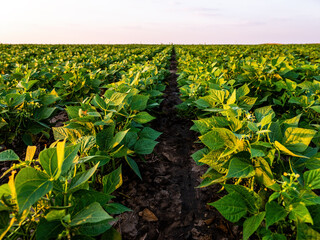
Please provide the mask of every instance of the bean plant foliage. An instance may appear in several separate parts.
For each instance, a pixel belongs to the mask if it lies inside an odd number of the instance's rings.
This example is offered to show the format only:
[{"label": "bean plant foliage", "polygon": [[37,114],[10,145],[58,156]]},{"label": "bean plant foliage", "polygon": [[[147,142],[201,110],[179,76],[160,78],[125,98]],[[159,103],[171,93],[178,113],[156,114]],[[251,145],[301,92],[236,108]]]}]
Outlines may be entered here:
[{"label": "bean plant foliage", "polygon": [[[171,46],[85,46],[36,46],[12,45],[6,50],[8,54],[0,58],[0,87],[3,91],[0,95],[0,120],[1,142],[4,146],[0,154],[0,162],[12,162],[11,168],[1,173],[1,179],[8,179],[7,183],[0,185],[0,239],[121,239],[120,234],[112,227],[117,221],[117,215],[132,210],[115,201],[113,194],[123,184],[122,169],[125,164],[142,180],[142,175],[136,160],[152,152],[161,133],[154,130],[148,124],[155,119],[152,112],[155,107],[159,106],[165,86],[163,82],[168,73]],[[6,148],[17,143],[26,144],[26,154]],[[58,126],[53,125],[53,119],[63,112],[67,113],[67,119]],[[48,145],[42,146],[39,140],[47,138]],[[17,51],[22,52],[23,57],[14,57]],[[16,60],[19,64],[7,64]],[[27,54],[28,61],[24,61]]]},{"label": "bean plant foliage", "polygon": [[[320,85],[319,78],[320,74],[319,59],[308,51],[319,51],[318,46],[289,46],[283,47],[271,46],[241,47],[225,46],[191,47],[181,46],[177,48],[180,75],[178,79],[181,97],[184,101],[179,107],[183,114],[189,115],[195,113],[197,118],[191,129],[200,133],[199,139],[205,147],[192,155],[196,163],[200,165],[206,164],[209,168],[202,177],[201,188],[216,184],[220,184],[226,195],[217,201],[208,204],[214,207],[229,221],[243,226],[243,239],[249,239],[254,233],[261,239],[320,239],[319,220],[320,198],[317,194],[320,180],[319,126],[320,122]],[[310,58],[302,59],[296,55],[296,51],[303,51]]]},{"label": "bean plant foliage", "polygon": [[[1,196],[1,215],[5,223],[2,232],[2,238],[14,226],[26,233],[31,229],[35,229],[34,235],[36,239],[46,239],[57,238],[61,239],[68,236],[83,235],[96,236],[106,231],[111,228],[110,222],[115,219],[108,214],[129,210],[120,204],[109,203],[113,197],[110,194],[122,184],[121,168],[118,169],[105,176],[97,176],[97,170],[99,162],[94,164],[91,168],[81,171],[77,170],[79,165],[83,165],[85,161],[79,152],[81,146],[85,142],[80,142],[74,145],[65,146],[65,140],[52,144],[57,146],[43,150],[40,154],[38,161],[34,160],[35,147],[32,146],[28,147],[26,157],[24,161],[20,161],[20,170],[17,174],[13,170],[7,184],[1,185],[0,190]],[[97,177],[102,178],[103,188],[109,191],[98,192],[90,188],[92,178],[95,173]],[[9,150],[1,153],[1,156],[11,158]],[[110,175],[117,184],[107,179]],[[9,215],[14,215],[11,219]],[[14,236],[14,231],[10,236]]]},{"label": "bean plant foliage", "polygon": [[[1,45],[0,68],[0,163],[12,162],[11,167],[1,173],[1,180],[7,179],[0,187],[0,239],[122,239],[114,227],[117,221],[117,215],[131,210],[116,202],[114,195],[123,183],[122,170],[124,166],[142,179],[138,161],[146,154],[151,154],[161,133],[149,127],[156,108],[161,102],[173,47],[162,45],[155,46],[133,45],[90,45],[86,46],[54,45],[31,46],[25,45]],[[210,207],[216,208],[228,221],[241,226],[243,240],[255,237],[265,240],[297,239],[301,240],[320,239],[320,198],[317,193],[320,186],[320,73],[319,45],[260,45],[256,46],[175,46],[178,63],[178,84],[183,102],[177,107],[180,113],[192,119],[194,124],[191,129],[197,132],[203,147],[191,156],[197,164],[209,166],[198,188],[219,184],[225,195],[217,201],[208,203]],[[64,115],[62,122],[56,122]]]}]

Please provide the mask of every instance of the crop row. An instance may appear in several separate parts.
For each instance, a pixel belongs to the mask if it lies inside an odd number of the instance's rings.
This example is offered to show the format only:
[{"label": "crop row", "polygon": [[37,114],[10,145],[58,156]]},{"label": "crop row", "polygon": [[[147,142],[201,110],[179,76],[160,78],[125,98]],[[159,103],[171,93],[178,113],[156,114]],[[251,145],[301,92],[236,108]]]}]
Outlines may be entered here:
[{"label": "crop row", "polygon": [[[117,232],[111,225],[115,220],[112,215],[131,210],[113,201],[112,193],[122,185],[122,164],[127,164],[141,178],[139,168],[134,159],[137,156],[152,153],[156,140],[160,133],[147,126],[154,118],[150,113],[154,107],[159,105],[164,87],[163,80],[167,75],[172,47],[154,46],[150,47],[138,46],[115,46],[106,49],[102,46],[1,46],[6,52],[0,61],[2,74],[0,80],[0,87],[2,91],[0,98],[1,142],[9,147],[16,143],[28,145],[25,156],[10,149],[0,152],[0,162],[14,161],[12,167],[2,174],[1,179],[9,175],[8,182],[0,186],[0,239],[87,239],[100,238],[117,239]],[[62,126],[54,126],[50,120],[66,111],[68,117]],[[43,135],[50,146],[39,152],[35,145]]]},{"label": "crop row", "polygon": [[[124,77],[130,76],[146,62],[153,59],[155,55],[163,50],[163,47],[141,48],[128,48],[104,49],[100,46],[85,47],[83,46],[50,46],[33,47],[21,45],[8,46],[0,62],[0,71],[3,73],[0,78],[0,132],[1,136],[0,143],[9,145],[15,140],[17,143],[17,136],[22,136],[22,140],[28,145],[32,145],[32,142],[36,142],[42,135],[46,138],[50,138],[50,125],[48,120],[62,110],[65,106],[87,100],[93,94],[100,94],[101,89],[107,89],[110,83],[119,81]],[[161,67],[162,61],[157,63],[152,63],[157,67]],[[7,45],[2,45],[3,49]]]},{"label": "crop row", "polygon": [[278,46],[267,45],[263,46],[176,46],[179,73],[178,82],[183,103],[179,107],[182,113],[194,119],[194,125],[191,129],[199,132],[204,148],[191,155],[198,165],[206,164],[209,168],[203,176],[203,180],[199,187],[206,187],[213,184],[220,184],[227,194],[219,200],[209,204],[217,209],[226,219],[243,227],[243,239],[247,239],[254,234],[263,240],[280,239],[320,239],[320,197],[316,194],[320,186],[320,62],[318,54],[320,50],[318,45],[298,45]]}]

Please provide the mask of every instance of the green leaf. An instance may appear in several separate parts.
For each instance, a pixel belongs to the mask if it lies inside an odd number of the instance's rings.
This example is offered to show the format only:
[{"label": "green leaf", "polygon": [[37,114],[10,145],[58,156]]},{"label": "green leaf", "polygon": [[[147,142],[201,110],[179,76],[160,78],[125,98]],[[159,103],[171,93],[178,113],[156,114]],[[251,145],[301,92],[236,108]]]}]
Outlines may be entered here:
[{"label": "green leaf", "polygon": [[95,102],[101,109],[106,110],[107,110],[107,105],[105,101],[97,94],[94,98]]},{"label": "green leaf", "polygon": [[152,140],[156,140],[161,134],[161,133],[149,127],[144,127],[140,133],[139,132],[139,137],[142,138],[147,138]]},{"label": "green leaf", "polygon": [[212,129],[213,127],[218,128],[228,127],[229,126],[229,122],[228,121],[225,117],[213,116],[214,117],[200,119],[198,120],[193,120],[194,123],[196,128],[196,131],[198,131],[203,135]]},{"label": "green leaf", "polygon": [[122,131],[117,132],[115,136],[113,138],[110,144],[110,148],[114,148],[119,145],[122,140],[123,140],[127,133],[130,129],[126,129],[128,130]]},{"label": "green leaf", "polygon": [[239,157],[233,157],[230,162],[229,167],[228,173],[227,173],[226,177],[231,178],[233,177],[240,178],[250,177],[254,176],[255,172],[254,167],[253,168],[252,164],[248,163],[247,159],[237,158]]},{"label": "green leaf", "polygon": [[48,94],[47,94],[40,98],[43,105],[47,106],[52,104],[59,100],[60,100],[60,98],[54,89]]},{"label": "green leaf", "polygon": [[83,153],[89,151],[96,143],[96,137],[94,136],[84,136],[77,140],[77,143],[80,143],[80,152]]},{"label": "green leaf", "polygon": [[64,79],[63,80],[67,81],[75,76],[74,75],[74,74],[70,72],[66,73],[60,76]]},{"label": "green leaf", "polygon": [[257,98],[256,97],[252,97],[244,96],[239,99],[239,104],[238,102],[239,107],[240,107],[248,111],[253,107],[256,102]]},{"label": "green leaf", "polygon": [[74,129],[69,129],[65,127],[53,127],[52,129],[55,141],[56,140],[62,140],[66,138],[72,142],[76,142],[81,136],[80,132]]},{"label": "green leaf", "polygon": [[261,127],[261,129],[265,126],[272,122],[272,119],[274,115],[275,114],[271,113],[263,117],[260,123]]},{"label": "green leaf", "polygon": [[135,143],[134,149],[135,153],[144,155],[147,154],[151,154],[154,148],[158,142],[155,141],[150,139],[144,138],[140,139]]},{"label": "green leaf", "polygon": [[316,204],[318,205],[313,205],[308,207],[308,209],[312,217],[314,225],[313,223],[313,226],[314,230],[318,231],[319,233],[320,229],[320,204]]},{"label": "green leaf", "polygon": [[34,118],[38,121],[46,119],[48,119],[52,114],[55,110],[57,108],[53,107],[49,107],[43,106],[45,107],[37,108],[34,112]]},{"label": "green leaf", "polygon": [[[0,185],[0,200],[1,198],[1,197],[6,195],[9,196],[11,195],[11,191],[9,186],[7,182],[6,184],[4,184]],[[1,203],[0,205],[1,207]]]},{"label": "green leaf", "polygon": [[270,141],[271,142],[276,142],[274,141],[281,142],[282,142],[282,133],[281,129],[282,130],[279,122],[278,121],[276,122],[272,122],[269,128],[269,129],[271,132],[269,133]]},{"label": "green leaf", "polygon": [[225,152],[221,150],[218,151],[211,151],[202,158],[199,161],[199,162],[204,163],[208,165],[220,173],[226,173],[227,171],[229,159],[229,157],[221,158],[219,157]]},{"label": "green leaf", "polygon": [[76,145],[66,147],[65,150],[64,156],[64,160],[62,166],[61,175],[62,175],[68,172],[70,169],[74,161],[74,159],[79,155],[77,155],[80,148],[80,144],[76,144]]},{"label": "green leaf", "polygon": [[320,105],[316,106],[309,107],[318,113],[320,113]]},{"label": "green leaf", "polygon": [[224,100],[226,96],[226,92],[223,90],[210,89],[210,95],[206,97],[209,97],[212,102],[216,102],[222,104],[224,103]]},{"label": "green leaf", "polygon": [[28,146],[32,146],[33,145],[32,140],[32,136],[29,134],[23,134],[22,139],[24,143]]},{"label": "green leaf", "polygon": [[252,147],[250,148],[251,154],[251,158],[259,157],[263,157],[265,156],[265,152],[263,150],[256,148]]},{"label": "green leaf", "polygon": [[213,169],[208,169],[207,172],[200,178],[203,178],[203,181],[196,187],[199,188],[203,188],[214,184],[219,183],[226,181],[226,178],[221,174]]},{"label": "green leaf", "polygon": [[271,115],[273,118],[275,115],[274,111],[273,111],[271,106],[266,106],[264,107],[259,108],[254,111],[255,117],[256,115],[257,122],[261,122],[264,117],[268,115]]},{"label": "green leaf", "polygon": [[301,200],[306,206],[317,205],[319,204],[320,207],[320,198],[316,193],[311,190],[300,190],[300,198]]},{"label": "green leaf", "polygon": [[77,212],[81,210],[84,207],[94,202],[98,202],[101,206],[103,206],[109,202],[113,197],[113,196],[100,192],[92,190],[80,189],[73,193],[73,197],[75,198],[75,212]]},{"label": "green leaf", "polygon": [[259,128],[258,128],[256,123],[251,122],[247,122],[247,125],[250,130],[254,132],[260,131],[259,130]]},{"label": "green leaf", "polygon": [[276,223],[281,220],[285,219],[285,218],[287,215],[288,214],[285,209],[275,202],[273,200],[272,202],[268,202],[265,207],[266,209],[266,226],[267,228],[275,223]]},{"label": "green leaf", "polygon": [[297,231],[297,235],[296,240],[316,240],[320,239],[320,233],[316,231],[307,225],[308,224],[303,223],[299,223],[298,226]]},{"label": "green leaf", "polygon": [[281,151],[288,155],[296,157],[304,158],[308,158],[308,157],[300,155],[298,155],[292,152],[280,143],[277,141],[274,142],[276,147]]},{"label": "green leaf", "polygon": [[247,95],[250,91],[250,90],[247,84],[244,84],[244,85],[237,89],[236,94],[237,99],[238,99],[243,96]]},{"label": "green leaf", "polygon": [[102,180],[103,185],[103,189],[104,193],[109,194],[116,190],[118,188],[122,185],[122,176],[121,165],[120,167],[107,175],[104,176]]},{"label": "green leaf", "polygon": [[70,191],[74,189],[80,185],[88,181],[90,178],[95,172],[99,164],[98,162],[95,166],[88,170],[82,173],[77,174],[76,176],[72,178],[68,191]]},{"label": "green leaf", "polygon": [[225,146],[229,147],[230,148],[234,148],[237,144],[237,139],[235,135],[229,130],[225,128],[216,128],[211,131],[200,137],[199,137],[202,142],[208,147],[212,150],[217,150]]},{"label": "green leaf", "polygon": [[110,214],[121,214],[128,211],[132,211],[132,210],[126,207],[121,204],[117,203],[110,203],[105,206],[106,211]]},{"label": "green leaf", "polygon": [[142,178],[139,168],[137,164],[133,159],[128,156],[127,155],[126,160],[127,162],[130,167],[141,180],[142,180]]},{"label": "green leaf", "polygon": [[228,192],[229,193],[237,193],[242,199],[245,202],[248,209],[251,213],[258,213],[258,211],[260,208],[262,204],[262,200],[260,196],[252,190],[246,187],[239,185],[227,184],[225,184],[223,185]]},{"label": "green leaf", "polygon": [[276,199],[280,197],[282,195],[278,192],[273,192],[275,193],[271,194],[268,200],[268,202],[271,202]]},{"label": "green leaf", "polygon": [[283,143],[287,148],[293,151],[299,152],[303,152],[306,150],[315,134],[317,133],[315,130],[299,128],[294,128],[290,127],[286,129],[285,134],[285,139]]},{"label": "green leaf", "polygon": [[286,86],[287,88],[285,89],[292,92],[293,90],[294,92],[297,86],[297,83],[288,79],[284,80],[286,81]]},{"label": "green leaf", "polygon": [[7,94],[5,98],[6,101],[8,106],[11,107],[16,107],[22,104],[25,100],[25,94],[20,95],[20,94],[13,93],[11,94]]},{"label": "green leaf", "polygon": [[314,170],[306,171],[303,175],[304,182],[305,186],[311,189],[320,189],[320,169],[316,169]]},{"label": "green leaf", "polygon": [[283,121],[283,125],[284,124],[291,127],[298,127],[299,122],[302,114],[301,114],[297,115],[297,116],[290,119],[287,119]]},{"label": "green leaf", "polygon": [[63,225],[62,226],[61,221],[52,221],[50,222],[43,218],[44,219],[41,219],[39,224],[36,229],[36,240],[43,240],[58,239],[58,235],[65,229]]},{"label": "green leaf", "polygon": [[308,158],[305,162],[305,164],[308,169],[312,170],[320,168],[320,153],[318,153],[316,154],[309,159]]},{"label": "green leaf", "polygon": [[236,193],[232,193],[225,196],[219,200],[213,203],[209,203],[209,205],[214,206],[228,221],[235,222],[239,221],[239,220],[247,214],[247,208],[246,204],[242,198]]},{"label": "green leaf", "polygon": [[289,79],[296,80],[297,80],[298,76],[299,78],[299,73],[296,72],[292,70],[291,70],[287,72],[284,72],[286,73],[282,75],[281,73],[281,77],[282,76]]},{"label": "green leaf", "polygon": [[100,149],[101,150],[107,150],[111,147],[111,143],[113,139],[114,135],[115,126],[113,123],[112,125],[106,126],[105,126],[103,130],[99,132],[96,136],[96,142]]},{"label": "green leaf", "polygon": [[16,87],[19,88],[23,88],[27,91],[32,88],[32,86],[38,82],[40,81],[38,80],[31,80],[29,81],[23,80],[19,82]]},{"label": "green leaf", "polygon": [[262,212],[249,218],[245,220],[244,224],[243,225],[243,240],[248,240],[251,235],[257,230],[263,220],[265,216],[265,212]]},{"label": "green leaf", "polygon": [[79,232],[86,236],[97,236],[101,234],[102,234],[108,230],[112,227],[109,223],[111,220],[108,219],[97,223],[90,223],[82,224],[79,229]]},{"label": "green leaf", "polygon": [[234,90],[229,98],[228,97],[227,103],[228,105],[233,104],[236,102],[236,89],[234,89]]},{"label": "green leaf", "polygon": [[50,191],[51,191],[53,187],[53,183],[49,180],[49,176],[32,168],[28,167],[20,170],[16,177],[15,182],[16,191],[17,195],[17,200],[19,208],[19,213],[22,213],[26,209],[27,209],[35,203],[42,197]]},{"label": "green leaf", "polygon": [[94,111],[89,111],[91,112],[87,112],[87,116],[95,117],[100,118],[101,116],[102,115],[98,112]]},{"label": "green leaf", "polygon": [[131,109],[134,110],[142,111],[146,109],[147,105],[147,104],[149,97],[145,95],[141,95],[137,94],[138,95],[134,95],[132,98],[130,106]]},{"label": "green leaf", "polygon": [[206,148],[202,148],[204,149],[201,149],[191,155],[191,156],[198,166],[199,165],[203,165],[204,164],[198,161],[201,160],[204,156],[205,155],[209,153],[209,150]]},{"label": "green leaf", "polygon": [[298,203],[294,203],[289,206],[290,214],[290,218],[295,220],[297,222],[302,222],[309,223],[313,224],[313,221],[311,216],[307,208],[304,203],[300,202],[296,202]]},{"label": "green leaf", "polygon": [[138,123],[143,124],[151,121],[155,119],[155,117],[151,116],[149,113],[145,112],[139,112],[138,114],[133,117],[133,120]]},{"label": "green leaf", "polygon": [[91,162],[100,162],[98,167],[102,166],[106,164],[111,160],[110,156],[106,155],[105,156],[103,155],[90,155],[79,159],[78,162],[78,163]]},{"label": "green leaf", "polygon": [[47,221],[55,221],[59,220],[58,221],[63,219],[64,218],[66,214],[66,210],[64,209],[60,210],[52,210],[48,213],[47,213],[45,217]]},{"label": "green leaf", "polygon": [[130,131],[126,134],[126,135],[124,139],[124,145],[128,148],[132,149],[137,141],[139,137],[138,136],[137,132],[136,132],[132,130]]},{"label": "green leaf", "polygon": [[111,153],[110,154],[111,157],[116,158],[120,158],[125,157],[129,154],[127,153],[132,154],[133,152],[123,145],[117,149],[116,149]]},{"label": "green leaf", "polygon": [[111,101],[110,105],[117,106],[118,106],[123,103],[123,102],[127,95],[128,94],[124,93],[115,92],[115,94],[114,92],[110,98],[110,103]]},{"label": "green leaf", "polygon": [[242,128],[244,124],[244,122],[235,117],[229,117],[229,125],[230,129],[232,132],[236,132]]},{"label": "green leaf", "polygon": [[65,109],[68,115],[68,118],[71,119],[78,118],[79,116],[79,110],[82,108],[79,106],[67,106],[66,109]]},{"label": "green leaf", "polygon": [[103,209],[99,203],[95,202],[91,204],[83,209],[74,216],[71,221],[70,224],[72,227],[88,223],[95,223],[100,222],[106,220],[112,220],[113,218]]},{"label": "green leaf", "polygon": [[57,150],[57,170],[55,172],[54,176],[53,176],[55,181],[56,180],[60,177],[63,163],[65,154],[65,144],[66,140],[57,143],[56,152]]},{"label": "green leaf", "polygon": [[93,190],[80,189],[73,192],[72,196],[74,200],[74,202],[73,206],[69,209],[69,213],[73,216],[89,205],[95,202],[98,202],[101,206],[105,206],[110,200],[114,198],[113,196],[106,194],[102,192],[98,192]]},{"label": "green leaf", "polygon": [[2,229],[8,226],[10,221],[10,215],[9,211],[0,211],[0,235],[1,233],[1,229]]},{"label": "green leaf", "polygon": [[19,160],[19,157],[13,150],[9,149],[10,150],[6,150],[2,152],[0,152],[0,162],[3,161],[15,161]]},{"label": "green leaf", "polygon": [[256,179],[265,186],[269,188],[274,189],[276,185],[276,181],[274,180],[273,173],[268,162],[263,158],[260,157],[256,159],[255,165]]},{"label": "green leaf", "polygon": [[272,64],[276,66],[277,66],[281,64],[283,62],[285,62],[283,61],[287,58],[285,57],[281,57],[281,56],[277,58],[276,62],[272,62],[274,61],[271,62],[276,64]]},{"label": "green leaf", "polygon": [[49,176],[54,177],[58,169],[58,165],[57,150],[56,148],[49,148],[40,152],[39,159],[40,163],[42,167]]}]

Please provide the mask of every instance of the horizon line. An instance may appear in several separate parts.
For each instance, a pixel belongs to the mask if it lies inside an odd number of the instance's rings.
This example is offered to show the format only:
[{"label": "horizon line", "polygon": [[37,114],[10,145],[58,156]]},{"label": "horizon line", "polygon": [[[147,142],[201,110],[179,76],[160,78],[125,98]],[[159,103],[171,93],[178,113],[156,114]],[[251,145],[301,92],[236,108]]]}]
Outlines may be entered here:
[{"label": "horizon line", "polygon": [[314,42],[294,43],[288,43],[274,42],[254,43],[4,43],[0,42],[0,45],[316,45],[320,44],[320,40],[319,42]]}]

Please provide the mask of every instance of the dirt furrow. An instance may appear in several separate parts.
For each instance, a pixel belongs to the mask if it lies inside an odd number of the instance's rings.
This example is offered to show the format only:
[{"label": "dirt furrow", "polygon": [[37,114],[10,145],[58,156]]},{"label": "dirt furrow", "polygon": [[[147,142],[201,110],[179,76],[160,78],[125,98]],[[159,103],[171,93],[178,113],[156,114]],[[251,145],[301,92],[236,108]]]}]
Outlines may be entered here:
[{"label": "dirt furrow", "polygon": [[192,125],[191,120],[177,116],[176,105],[180,104],[179,91],[177,84],[177,64],[174,51],[173,50],[170,69],[170,75],[167,79],[167,84],[157,118],[151,125],[154,129],[163,133],[158,139],[159,143],[153,152],[148,158],[146,162],[140,162],[139,165],[143,178],[142,182],[135,176],[129,176],[125,181],[117,200],[134,211],[120,215],[118,228],[124,239],[154,240],[198,239],[204,240],[217,239],[235,239],[232,234],[237,230],[231,228],[223,219],[217,211],[208,208],[206,203],[220,198],[216,187],[201,189],[195,187],[200,184],[200,175],[205,172],[206,168],[197,166],[190,156],[194,152],[200,147],[194,144],[197,138],[194,132],[189,130]]}]

